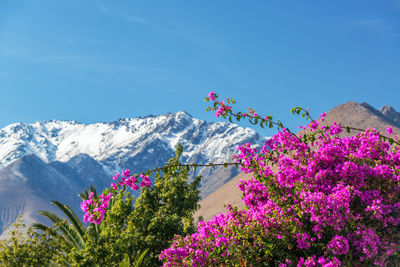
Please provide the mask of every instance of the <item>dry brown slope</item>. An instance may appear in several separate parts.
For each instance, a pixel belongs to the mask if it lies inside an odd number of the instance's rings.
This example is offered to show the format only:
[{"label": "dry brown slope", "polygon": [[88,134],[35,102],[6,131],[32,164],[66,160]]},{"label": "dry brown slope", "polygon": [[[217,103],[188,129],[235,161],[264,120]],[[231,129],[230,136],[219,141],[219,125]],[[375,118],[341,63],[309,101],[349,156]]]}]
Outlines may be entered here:
[{"label": "dry brown slope", "polygon": [[359,104],[352,101],[337,106],[328,112],[326,118],[328,122],[336,121],[340,123],[344,126],[348,125],[354,127],[364,129],[370,128],[374,128],[380,132],[385,133],[387,127],[389,126],[393,127],[393,131],[394,131],[400,134],[400,128],[395,125],[390,121],[381,113],[377,110],[365,103]]},{"label": "dry brown slope", "polygon": [[247,175],[243,173],[240,173],[218,189],[200,201],[201,208],[195,213],[194,218],[197,220],[199,216],[202,216],[204,221],[207,221],[211,219],[216,215],[225,212],[224,204],[230,204],[237,207],[244,208],[244,204],[241,200],[242,193],[237,186],[242,179],[247,179],[251,178],[251,175]]},{"label": "dry brown slope", "polygon": [[[400,135],[400,128],[396,126],[385,117],[385,115],[365,103],[359,104],[352,101],[337,106],[328,112],[327,111],[326,122],[330,122],[335,121],[340,123],[344,126],[350,126],[363,129],[374,128],[383,133],[389,125],[393,127],[393,131]],[[237,185],[241,179],[248,179],[252,176],[241,173],[235,177],[211,194],[199,202],[201,206],[200,210],[195,213],[195,217],[196,221],[200,215],[206,221],[212,219],[215,215],[226,212],[224,205],[228,203],[243,209],[244,205],[241,200],[242,192],[238,189]],[[350,134],[355,134],[358,132],[352,133]]]}]

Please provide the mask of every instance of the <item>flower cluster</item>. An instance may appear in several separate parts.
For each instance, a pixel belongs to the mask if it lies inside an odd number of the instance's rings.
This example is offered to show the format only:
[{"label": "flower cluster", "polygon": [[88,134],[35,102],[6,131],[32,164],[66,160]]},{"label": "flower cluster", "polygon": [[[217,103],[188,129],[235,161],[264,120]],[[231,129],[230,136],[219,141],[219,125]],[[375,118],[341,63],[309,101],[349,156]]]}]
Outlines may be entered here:
[{"label": "flower cluster", "polygon": [[[368,129],[354,136],[344,137],[340,135],[343,128],[339,123],[324,124],[324,113],[319,121],[314,121],[304,127],[302,136],[296,136],[284,128],[270,139],[266,143],[260,151],[248,144],[238,147],[238,154],[233,157],[243,172],[253,174],[253,179],[241,181],[239,188],[244,192],[243,199],[248,208],[243,210],[228,206],[227,214],[217,215],[212,221],[199,223],[195,234],[184,237],[176,237],[171,247],[161,253],[160,258],[166,266],[183,265],[198,266],[226,264],[251,264],[256,265],[262,262],[282,266],[330,266],[377,265],[381,266],[400,261],[400,197],[400,146],[390,145],[375,129]],[[387,134],[393,134],[390,128]],[[214,102],[219,103],[216,97]]]},{"label": "flower cluster", "polygon": [[208,96],[208,98],[210,101],[214,101],[216,97],[215,93],[212,91],[211,91]]},{"label": "flower cluster", "polygon": [[221,115],[226,115],[229,110],[231,110],[232,107],[228,105],[225,105],[223,101],[222,100],[219,104],[220,106],[216,112],[215,113],[216,117],[219,117]]},{"label": "flower cluster", "polygon": [[[146,188],[150,186],[151,182],[149,176],[143,174],[142,172],[139,176],[135,175],[130,175],[130,170],[126,169],[123,173],[117,173],[113,178],[117,183],[110,183],[110,189],[107,189],[104,194],[101,194],[99,198],[94,197],[94,193],[92,191],[89,195],[88,199],[83,201],[81,204],[81,208],[84,213],[83,221],[93,223],[100,224],[103,220],[107,211],[112,196],[116,194],[120,188],[126,186],[130,187],[133,191],[141,189],[140,187]],[[138,177],[141,179],[139,188],[138,181]]]},{"label": "flower cluster", "polygon": [[100,195],[100,199],[96,199],[92,197],[94,197],[94,193],[92,191],[89,195],[89,199],[88,200],[84,200],[81,204],[81,209],[85,212],[84,215],[83,221],[85,222],[90,221],[88,222],[93,223],[100,224],[104,218],[105,215],[111,198],[113,194],[111,192],[106,195],[102,194]]},{"label": "flower cluster", "polygon": [[218,117],[223,116],[224,118],[229,114],[232,112],[232,106],[229,105],[235,103],[235,100],[227,98],[226,97],[226,102],[224,101],[215,101],[218,97],[212,90],[205,99],[205,101],[214,101],[214,103],[213,107],[208,109],[209,111],[214,110],[215,110],[215,114],[217,118]]},{"label": "flower cluster", "polygon": [[349,247],[348,241],[345,237],[336,235],[337,236],[334,236],[328,245],[328,247],[332,252],[333,254],[338,255],[344,254],[343,255],[347,254]]}]

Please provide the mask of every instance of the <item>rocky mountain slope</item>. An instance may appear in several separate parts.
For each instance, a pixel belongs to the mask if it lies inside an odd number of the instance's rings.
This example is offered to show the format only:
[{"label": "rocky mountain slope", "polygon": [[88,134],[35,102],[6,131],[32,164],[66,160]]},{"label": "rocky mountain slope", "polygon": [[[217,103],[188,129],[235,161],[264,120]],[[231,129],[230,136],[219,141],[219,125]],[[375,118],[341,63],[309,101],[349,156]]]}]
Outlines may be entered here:
[{"label": "rocky mountain slope", "polygon": [[[0,231],[14,221],[20,213],[27,222],[42,219],[35,214],[40,209],[52,210],[49,200],[58,200],[69,205],[80,214],[77,194],[93,184],[100,191],[112,181],[111,176],[128,168],[134,173],[136,173],[164,165],[170,157],[174,155],[174,150],[178,142],[183,145],[183,163],[231,162],[231,157],[238,145],[247,142],[263,145],[265,139],[253,130],[222,122],[210,123],[196,119],[185,112],[179,112],[141,118],[121,119],[115,122],[107,123],[84,124],[73,121],[52,121],[29,124],[18,123],[10,125],[0,130]],[[205,169],[199,170],[203,178],[201,188],[202,195],[206,196],[225,183],[237,174],[237,169]]]}]

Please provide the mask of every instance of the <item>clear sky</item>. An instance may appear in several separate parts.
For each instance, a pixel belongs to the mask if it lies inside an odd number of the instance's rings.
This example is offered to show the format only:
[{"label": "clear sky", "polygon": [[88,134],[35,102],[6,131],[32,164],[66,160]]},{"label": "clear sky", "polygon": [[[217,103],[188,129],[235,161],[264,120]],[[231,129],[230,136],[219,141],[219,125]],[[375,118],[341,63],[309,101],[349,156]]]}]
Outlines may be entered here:
[{"label": "clear sky", "polygon": [[[231,96],[239,101],[238,107],[244,110],[250,105],[260,113],[272,114],[294,127],[301,123],[288,112],[293,105],[307,106],[317,116],[339,104],[349,101],[366,102],[377,108],[388,103],[400,112],[400,0],[377,0],[241,1],[227,0],[193,1],[113,1],[33,0],[29,1],[1,0],[0,5],[0,128],[15,122],[28,123],[52,119],[81,121],[85,123],[111,121],[127,117],[154,115],[185,110],[195,117],[211,121],[216,120],[211,113],[206,113],[203,98],[211,89],[223,96]],[[259,131],[270,136],[272,131]]]}]

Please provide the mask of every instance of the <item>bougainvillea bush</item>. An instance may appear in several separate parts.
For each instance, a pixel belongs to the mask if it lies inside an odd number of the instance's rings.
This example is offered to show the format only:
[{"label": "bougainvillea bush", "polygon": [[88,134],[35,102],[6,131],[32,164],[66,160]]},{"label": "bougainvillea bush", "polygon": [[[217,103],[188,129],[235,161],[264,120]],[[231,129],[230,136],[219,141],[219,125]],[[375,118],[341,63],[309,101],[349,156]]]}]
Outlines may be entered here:
[{"label": "bougainvillea bush", "polygon": [[[215,93],[211,92],[207,100],[214,104],[208,110],[215,110],[217,116],[239,120],[245,118],[256,124],[260,122],[261,126],[270,126],[277,125],[280,131],[265,143],[263,148],[259,151],[248,144],[238,147],[238,154],[234,156],[234,160],[240,167],[242,172],[252,174],[253,179],[241,181],[238,186],[243,192],[243,200],[248,208],[242,210],[228,205],[226,214],[222,214],[207,222],[199,222],[196,233],[188,236],[176,236],[170,248],[163,251],[160,256],[165,266],[249,265],[258,266],[388,266],[399,265],[400,235],[399,229],[400,217],[400,147],[397,138],[385,137],[372,128],[348,137],[340,135],[344,129],[351,130],[336,123],[328,124],[324,122],[325,113],[319,121],[311,121],[303,130],[301,135],[295,135],[278,122],[273,121],[271,116],[262,117],[251,109],[245,113],[233,113],[230,105],[234,100],[219,101]],[[310,117],[308,111],[298,108],[293,111]],[[390,127],[386,134],[393,134]]]}]

